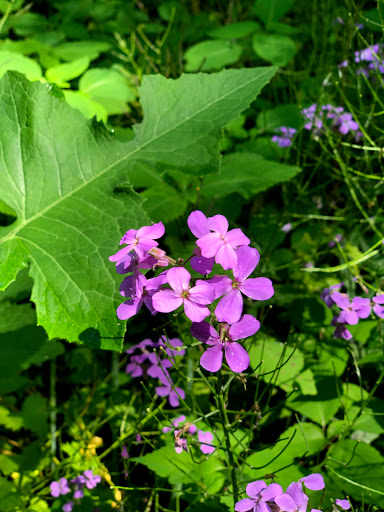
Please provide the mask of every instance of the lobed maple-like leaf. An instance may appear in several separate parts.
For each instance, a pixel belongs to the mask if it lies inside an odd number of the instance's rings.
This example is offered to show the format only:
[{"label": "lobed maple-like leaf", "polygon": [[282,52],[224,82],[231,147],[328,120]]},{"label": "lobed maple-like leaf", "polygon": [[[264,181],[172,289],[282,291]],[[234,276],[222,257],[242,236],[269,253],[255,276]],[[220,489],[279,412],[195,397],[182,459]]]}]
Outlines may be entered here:
[{"label": "lobed maple-like leaf", "polygon": [[157,170],[174,169],[197,176],[218,171],[220,159],[218,147],[220,129],[249,105],[275,73],[275,68],[228,70],[215,74],[183,75],[178,81],[156,76],[145,77],[140,92],[145,120],[134,128],[135,139],[122,143],[106,128],[86,119],[66,103],[51,95],[46,85],[30,82],[20,74],[10,72],[0,82],[0,199],[15,212],[17,219],[12,225],[0,228],[0,289],[5,289],[16,277],[21,268],[28,267],[34,282],[31,299],[36,305],[38,324],[43,326],[50,338],[58,337],[73,341],[83,341],[105,349],[121,349],[124,323],[116,319],[115,309],[121,298],[118,293],[118,277],[107,257],[116,251],[118,241],[127,229],[140,227],[151,222],[142,207],[142,198],[127,186],[117,193],[116,188],[129,177],[129,168],[138,161],[147,162]]}]

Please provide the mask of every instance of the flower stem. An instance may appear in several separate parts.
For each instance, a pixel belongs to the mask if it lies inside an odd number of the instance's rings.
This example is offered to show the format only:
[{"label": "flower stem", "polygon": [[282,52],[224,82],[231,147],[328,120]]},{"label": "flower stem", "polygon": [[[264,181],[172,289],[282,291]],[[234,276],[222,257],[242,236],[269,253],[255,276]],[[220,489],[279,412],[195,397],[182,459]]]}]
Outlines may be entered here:
[{"label": "flower stem", "polygon": [[227,456],[231,469],[231,476],[233,491],[234,505],[238,500],[238,490],[234,459],[229,435],[229,423],[224,400],[223,382],[222,375],[220,369],[219,377],[217,393],[218,402],[218,406],[220,413],[221,422],[225,439],[226,448]]}]

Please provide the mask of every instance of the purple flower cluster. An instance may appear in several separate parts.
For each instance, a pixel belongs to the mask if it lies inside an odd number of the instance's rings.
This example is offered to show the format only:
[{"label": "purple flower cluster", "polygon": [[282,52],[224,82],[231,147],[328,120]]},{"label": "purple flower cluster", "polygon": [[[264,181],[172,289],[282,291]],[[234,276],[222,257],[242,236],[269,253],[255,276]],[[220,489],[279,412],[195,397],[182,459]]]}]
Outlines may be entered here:
[{"label": "purple flower cluster", "polygon": [[[209,431],[198,430],[196,426],[192,423],[186,422],[185,425],[179,425],[186,421],[186,417],[183,415],[174,419],[171,423],[174,428],[175,448],[176,453],[180,454],[184,451],[188,452],[188,447],[187,440],[182,436],[185,434],[192,436],[197,432],[199,445],[201,452],[205,454],[210,454],[214,452],[216,448],[212,445],[214,437],[213,434]],[[166,433],[172,430],[172,427],[163,427],[163,433]]]},{"label": "purple flower cluster", "polygon": [[277,128],[276,127],[275,132],[278,134],[273,136],[271,140],[276,143],[277,143],[279,147],[287,147],[291,146],[293,137],[296,133],[297,130],[294,128],[282,126]]},{"label": "purple flower cluster", "polygon": [[345,111],[343,107],[336,107],[330,104],[327,104],[320,107],[316,104],[312,104],[311,106],[302,110],[302,114],[306,122],[303,127],[311,132],[316,136],[320,136],[323,131],[327,128],[334,131],[337,131],[343,135],[352,134],[357,142],[362,136],[358,124],[353,119],[353,115],[349,112]]},{"label": "purple flower cluster", "polygon": [[61,478],[57,481],[53,481],[50,485],[50,489],[51,495],[55,498],[66,495],[73,492],[72,499],[63,505],[62,510],[65,512],[71,512],[77,500],[79,500],[84,497],[84,493],[83,489],[86,488],[90,490],[96,487],[101,482],[101,478],[99,475],[95,475],[92,470],[85,470],[82,474],[73,479],[72,478],[68,484],[67,478]]},{"label": "purple flower cluster", "polygon": [[[236,503],[235,508],[235,512],[306,512],[308,507],[309,498],[305,493],[303,489],[303,483],[306,488],[316,491],[324,489],[325,485],[322,475],[315,473],[302,478],[297,482],[292,482],[287,488],[285,493],[281,485],[274,483],[267,485],[262,479],[248,484],[246,490],[248,497],[241,500]],[[348,500],[341,500],[337,499],[335,504],[344,510],[350,509],[350,504]],[[311,512],[319,512],[318,509],[311,509]]]},{"label": "purple flower cluster", "polygon": [[352,340],[352,333],[347,329],[346,325],[356,325],[360,319],[368,318],[371,314],[372,310],[379,318],[384,318],[384,294],[373,297],[373,299],[356,296],[350,299],[347,293],[341,293],[338,291],[345,284],[342,282],[324,289],[321,294],[321,298],[329,309],[336,305],[339,309],[338,314],[331,320],[331,325],[335,326],[334,337],[348,340]]},{"label": "purple flower cluster", "polygon": [[356,70],[356,74],[364,74],[367,78],[376,73],[384,73],[384,53],[382,44],[373,44],[362,50],[354,52],[355,57],[354,62],[362,65]]},{"label": "purple flower cluster", "polygon": [[[168,313],[182,306],[187,317],[193,322],[191,332],[195,338],[211,346],[202,357],[201,364],[209,371],[217,371],[221,366],[224,351],[229,365],[234,372],[244,371],[249,366],[249,355],[236,341],[253,335],[260,328],[260,323],[252,315],[242,315],[243,307],[243,295],[254,300],[268,300],[274,293],[272,283],[267,277],[249,278],[260,260],[259,252],[253,248],[249,247],[250,241],[239,228],[229,230],[228,220],[222,214],[207,218],[203,212],[196,210],[188,216],[188,225],[192,233],[197,237],[196,246],[190,259],[191,268],[203,275],[210,274],[215,263],[220,265],[225,270],[232,270],[234,278],[224,275],[216,275],[210,280],[195,280],[183,265],[188,261],[178,260],[177,265],[149,279],[141,273],[142,269],[153,269],[158,266],[176,265],[176,261],[169,257],[159,248],[156,240],[164,234],[164,227],[161,222],[135,230],[131,229],[122,237],[120,244],[127,245],[109,259],[115,262],[118,273],[132,273],[123,280],[119,292],[129,299],[118,307],[117,314],[120,319],[128,319],[138,312],[144,303],[153,315],[159,312]],[[162,396],[169,396],[178,405],[177,396],[173,396],[166,364],[172,364],[165,361],[159,365],[145,352],[145,344],[149,341],[144,340],[139,348],[142,353],[131,357],[128,372],[135,377],[143,375],[142,363],[148,359],[154,365],[146,372],[153,377],[158,377],[164,385],[156,391]],[[208,306],[220,298],[215,310],[215,316],[219,325],[217,332],[205,319],[212,314]]]},{"label": "purple flower cluster", "polygon": [[[181,340],[177,338],[168,339],[161,337],[157,343],[149,339],[145,339],[139,343],[129,348],[126,352],[130,357],[129,362],[126,367],[126,373],[134,377],[142,377],[145,371],[147,375],[160,381],[161,385],[156,387],[156,392],[158,396],[168,396],[169,404],[173,407],[179,407],[179,398],[185,399],[185,392],[180,388],[175,386],[168,370],[174,366],[175,360],[175,356],[183,356],[186,349],[178,350],[183,344]],[[163,352],[168,358],[161,358],[156,348],[163,347]],[[166,345],[170,345],[172,348]]]}]

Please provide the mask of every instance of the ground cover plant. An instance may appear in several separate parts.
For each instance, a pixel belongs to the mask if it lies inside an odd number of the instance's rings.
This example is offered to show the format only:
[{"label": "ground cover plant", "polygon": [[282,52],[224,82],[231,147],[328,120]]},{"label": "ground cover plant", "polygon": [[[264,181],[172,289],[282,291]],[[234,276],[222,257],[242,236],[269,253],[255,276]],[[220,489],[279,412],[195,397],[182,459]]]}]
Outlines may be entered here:
[{"label": "ground cover plant", "polygon": [[265,512],[374,511],[384,510],[384,451],[383,342],[384,294],[382,183],[384,179],[383,165],[384,5],[382,1],[256,0],[240,2],[64,0],[28,2],[0,0],[0,512],[209,511]]}]

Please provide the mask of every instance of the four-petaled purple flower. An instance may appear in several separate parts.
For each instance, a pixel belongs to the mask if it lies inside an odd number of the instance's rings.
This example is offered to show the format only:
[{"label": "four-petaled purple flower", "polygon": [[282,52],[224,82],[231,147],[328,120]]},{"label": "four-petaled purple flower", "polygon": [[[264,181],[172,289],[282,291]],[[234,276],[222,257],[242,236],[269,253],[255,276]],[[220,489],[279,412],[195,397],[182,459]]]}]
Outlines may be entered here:
[{"label": "four-petaled purple flower", "polygon": [[245,498],[237,502],[235,506],[235,512],[273,512],[267,502],[274,500],[276,496],[283,494],[283,488],[278,484],[274,483],[267,485],[264,481],[260,480],[248,484],[246,488],[246,492],[249,498]]},{"label": "four-petaled purple flower", "polygon": [[85,480],[84,482],[86,487],[89,489],[92,489],[96,487],[101,481],[101,479],[100,475],[95,475],[92,470],[85,470],[83,473]]},{"label": "four-petaled purple flower", "polygon": [[373,310],[376,315],[381,318],[384,319],[384,295],[379,295],[372,298],[374,304],[373,309]]},{"label": "four-petaled purple flower", "polygon": [[224,350],[227,363],[233,372],[238,373],[242,372],[248,368],[250,361],[248,353],[236,340],[246,338],[256,333],[260,327],[260,322],[251,315],[243,315],[239,321],[230,326],[226,323],[221,323],[219,327],[220,335],[208,322],[193,323],[191,329],[191,334],[197,339],[211,346],[203,354],[200,359],[200,363],[207,371],[216,372],[221,368],[222,364]]},{"label": "four-petaled purple flower", "polygon": [[212,445],[214,437],[212,433],[209,431],[205,431],[199,430],[198,433],[198,439],[201,444],[200,443],[200,448],[203,454],[210,454],[214,452],[216,448]]},{"label": "four-petaled purple flower", "polygon": [[68,480],[65,478],[60,478],[59,481],[53,481],[50,485],[51,495],[54,497],[58,497],[61,495],[65,495],[69,493],[70,489],[68,485]]},{"label": "four-petaled purple flower", "polygon": [[152,296],[152,303],[155,310],[159,312],[167,313],[173,311],[184,304],[185,313],[188,318],[194,322],[199,322],[210,315],[210,310],[205,306],[212,303],[214,299],[214,291],[210,285],[204,284],[191,287],[189,283],[191,278],[190,273],[183,267],[174,267],[167,271],[167,280],[172,289],[163,289],[159,291]]},{"label": "four-petaled purple flower", "polygon": [[165,231],[164,225],[160,222],[149,226],[145,226],[137,230],[131,229],[126,232],[120,241],[120,245],[127,244],[124,248],[120,250],[109,258],[111,262],[120,262],[130,251],[134,250],[138,256],[145,257],[150,249],[158,245],[158,243],[154,240],[162,237]]},{"label": "four-petaled purple flower", "polygon": [[309,500],[308,496],[304,492],[302,486],[303,483],[309,490],[322,490],[325,486],[323,476],[317,473],[306,476],[300,479],[299,482],[294,482],[289,485],[285,493],[275,497],[274,501],[280,508],[281,512],[306,512],[307,506]]},{"label": "four-petaled purple flower", "polygon": [[246,295],[254,300],[267,300],[273,296],[274,290],[270,279],[262,277],[248,279],[249,275],[254,271],[260,259],[259,252],[255,249],[245,246],[240,246],[237,251],[238,262],[233,271],[234,280],[227,276],[217,276],[207,281],[197,281],[198,284],[205,282],[211,284],[215,291],[215,300],[223,295],[215,310],[216,319],[220,322],[225,322],[232,324],[238,321],[243,311],[243,301],[242,294]]},{"label": "four-petaled purple flower", "polygon": [[[210,230],[205,227],[207,220],[208,220],[204,213],[198,210],[191,212],[188,218],[187,222],[190,229],[194,236],[200,238],[206,235],[210,234]],[[214,257],[207,258],[202,256],[201,250],[198,246],[193,252],[194,256],[192,257],[190,262],[193,269],[199,273],[205,275],[209,274],[212,270],[215,261]]]},{"label": "four-petaled purple flower", "polygon": [[200,247],[202,256],[206,258],[210,258],[215,257],[215,261],[222,266],[225,271],[235,267],[237,263],[237,257],[235,249],[242,245],[249,245],[250,241],[239,228],[228,231],[228,220],[222,215],[216,215],[206,220],[204,227],[212,232],[203,236],[195,242]]}]

